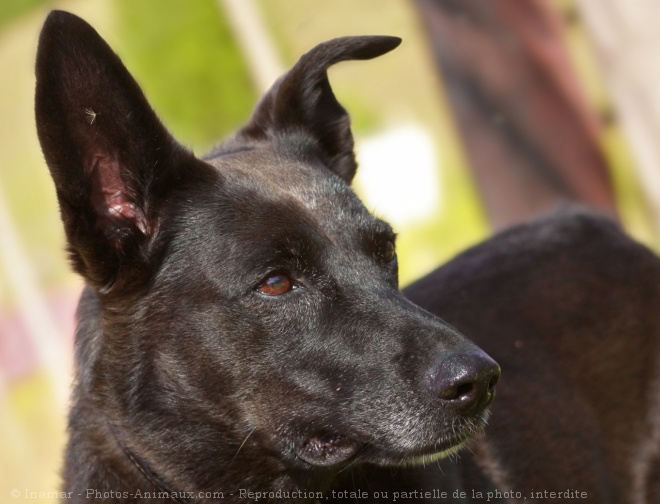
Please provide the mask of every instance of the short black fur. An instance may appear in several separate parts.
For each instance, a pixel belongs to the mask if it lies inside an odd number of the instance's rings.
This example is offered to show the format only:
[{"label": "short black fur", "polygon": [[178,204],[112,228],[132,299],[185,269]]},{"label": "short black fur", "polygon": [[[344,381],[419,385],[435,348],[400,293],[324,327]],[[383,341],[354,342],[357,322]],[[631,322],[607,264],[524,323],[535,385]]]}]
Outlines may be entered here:
[{"label": "short black fur", "polygon": [[[260,501],[318,502],[317,491],[332,501],[338,491],[363,486],[372,494],[375,490],[491,488],[511,481],[521,487],[561,484],[560,455],[577,447],[586,455],[572,460],[603,463],[573,480],[599,496],[623,495],[630,488],[609,473],[627,468],[597,457],[604,452],[614,458],[639,440],[628,431],[655,437],[657,422],[649,418],[651,393],[658,389],[656,367],[648,360],[657,347],[657,325],[647,314],[657,303],[658,260],[613,227],[591,217],[574,215],[513,230],[478,247],[408,290],[408,295],[428,312],[406,299],[398,290],[395,238],[390,226],[369,214],[348,186],[356,170],[348,115],[335,99],[327,79],[328,66],[347,59],[372,59],[399,45],[396,37],[346,37],[325,42],[308,52],[262,99],[248,124],[201,161],[170,137],[119,59],[91,27],[72,14],[54,11],[43,26],[37,58],[36,120],[40,141],[55,184],[73,265],[87,282],[79,307],[76,340],[76,380],[71,409],[64,484],[78,502],[87,502],[90,488],[101,493],[101,500],[132,502],[182,502],[243,501],[241,491],[272,492]],[[599,446],[599,433],[588,439],[567,427],[560,453],[536,438],[554,430],[552,420],[539,415],[520,426],[523,404],[538,413],[550,400],[555,411],[582,405],[577,428],[588,428],[590,414],[624,422],[607,432],[606,449]],[[496,362],[432,312],[444,316],[507,363],[521,396],[501,403],[492,427],[501,438],[481,437],[500,374]],[[597,365],[581,395],[544,394],[535,387],[611,356],[607,345],[626,355],[624,370],[615,359]],[[619,269],[612,289],[590,298],[600,263],[594,246]],[[600,383],[620,395],[635,390],[635,395],[612,414],[587,391]],[[638,493],[657,469],[656,450],[638,464]],[[461,466],[452,465],[446,457],[472,441],[474,454]],[[508,345],[523,337],[529,350],[521,363]],[[577,337],[594,329],[600,335],[589,340],[591,357]],[[617,311],[612,296],[640,302]],[[575,318],[546,317],[558,304]],[[554,374],[534,374],[545,364],[545,351]],[[597,311],[607,307],[610,323],[601,325]],[[563,276],[581,271],[580,280],[562,284]],[[606,476],[600,486],[589,486],[599,470]],[[144,492],[173,492],[147,501]],[[604,385],[618,371],[627,377]],[[525,450],[532,445],[540,446],[531,457]]]}]

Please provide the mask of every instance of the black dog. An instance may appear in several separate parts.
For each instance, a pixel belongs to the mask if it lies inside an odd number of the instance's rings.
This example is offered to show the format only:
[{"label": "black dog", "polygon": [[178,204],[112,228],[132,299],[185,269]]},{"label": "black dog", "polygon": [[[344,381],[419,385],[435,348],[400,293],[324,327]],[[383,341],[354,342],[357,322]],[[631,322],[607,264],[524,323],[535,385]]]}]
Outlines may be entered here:
[{"label": "black dog", "polygon": [[37,59],[36,119],[40,141],[55,183],[72,262],[88,284],[80,304],[76,346],[77,373],[65,474],[65,488],[82,498],[114,492],[129,501],[153,489],[185,494],[181,500],[203,496],[240,499],[247,492],[290,492],[273,495],[294,498],[329,490],[337,472],[355,462],[386,465],[432,461],[458,450],[484,423],[500,372],[496,363],[451,327],[404,299],[397,289],[397,263],[392,228],[367,212],[348,186],[356,169],[348,115],[334,98],[325,73],[328,66],[346,59],[369,59],[390,51],[401,41],[393,37],[351,37],[332,40],[311,50],[264,96],[249,124],[202,162],[172,140],[118,58],[91,27],[73,15],[53,11],[42,30]]},{"label": "black dog", "polygon": [[[657,481],[659,428],[656,414],[659,268],[657,258],[605,221],[579,213],[512,230],[463,255],[406,291],[413,301],[453,323],[507,364],[507,375],[487,437],[480,436],[500,373],[497,364],[450,326],[404,299],[398,291],[394,236],[389,226],[370,215],[348,187],[356,168],[347,114],[333,96],[325,70],[341,60],[375,58],[399,45],[393,37],[354,37],[332,40],[309,51],[263,98],[249,123],[202,162],[170,138],[119,59],[86,22],[58,11],[48,17],[38,46],[36,111],[39,137],[56,186],[73,265],[88,283],[79,308],[77,371],[64,483],[74,499],[163,502],[205,502],[218,500],[309,501],[326,500],[468,502],[557,499],[548,492],[577,491],[563,499],[594,499],[598,502],[651,502],[650,481]],[[454,464],[445,458],[474,438],[471,455]]]}]

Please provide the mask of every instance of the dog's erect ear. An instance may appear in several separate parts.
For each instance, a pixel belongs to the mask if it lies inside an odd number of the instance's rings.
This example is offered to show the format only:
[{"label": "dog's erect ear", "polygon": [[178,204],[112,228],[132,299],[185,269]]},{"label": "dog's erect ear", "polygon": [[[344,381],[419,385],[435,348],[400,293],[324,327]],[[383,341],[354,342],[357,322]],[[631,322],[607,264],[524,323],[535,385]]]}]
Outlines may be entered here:
[{"label": "dog's erect ear", "polygon": [[275,139],[283,135],[291,134],[304,140],[312,142],[323,163],[332,171],[350,183],[357,168],[353,150],[353,141],[348,114],[335,98],[327,77],[327,69],[334,64],[346,60],[363,60],[375,58],[396,48],[401,42],[400,38],[388,36],[354,36],[333,39],[317,46],[302,56],[292,69],[276,82],[258,105],[249,124],[239,132],[239,136],[256,139]]},{"label": "dog's erect ear", "polygon": [[175,142],[152,111],[139,87],[116,55],[92,27],[78,17],[65,12],[53,11],[48,17],[41,32],[36,65],[36,120],[39,139],[56,187],[62,218],[76,269],[99,288],[107,288],[115,281],[120,269],[135,268],[144,258],[150,240],[157,231],[158,223],[151,211],[157,204],[159,196],[183,163],[193,160],[193,156]]}]

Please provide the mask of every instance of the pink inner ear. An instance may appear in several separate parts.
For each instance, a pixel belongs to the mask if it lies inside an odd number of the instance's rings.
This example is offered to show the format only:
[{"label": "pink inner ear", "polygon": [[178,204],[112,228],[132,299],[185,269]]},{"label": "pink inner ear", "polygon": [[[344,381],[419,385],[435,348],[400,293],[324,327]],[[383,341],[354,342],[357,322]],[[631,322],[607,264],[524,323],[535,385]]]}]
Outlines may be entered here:
[{"label": "pink inner ear", "polygon": [[[136,205],[130,197],[128,188],[121,176],[122,167],[118,161],[104,154],[94,154],[88,166],[91,166],[92,186],[91,202],[98,215],[100,227],[107,227],[113,219],[128,221],[137,227],[143,234],[147,234],[148,228],[146,219],[143,210]],[[112,231],[107,228],[103,231]]]}]

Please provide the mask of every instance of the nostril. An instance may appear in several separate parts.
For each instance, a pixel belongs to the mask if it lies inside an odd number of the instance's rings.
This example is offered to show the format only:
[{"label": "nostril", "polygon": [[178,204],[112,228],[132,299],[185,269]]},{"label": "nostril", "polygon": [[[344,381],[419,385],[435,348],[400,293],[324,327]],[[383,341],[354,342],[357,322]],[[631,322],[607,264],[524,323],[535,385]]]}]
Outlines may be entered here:
[{"label": "nostril", "polygon": [[475,393],[475,388],[474,384],[469,382],[465,383],[457,383],[450,381],[448,381],[435,391],[436,395],[441,399],[447,401],[459,401],[464,400],[474,393]]},{"label": "nostril", "polygon": [[437,396],[444,401],[460,403],[471,403],[479,394],[479,388],[477,384],[470,382],[456,384],[449,382],[447,386],[437,392]]},{"label": "nostril", "polygon": [[474,390],[475,386],[471,383],[460,384],[456,389],[456,395],[455,399],[456,399],[460,400],[461,398],[469,396]]},{"label": "nostril", "polygon": [[486,408],[493,399],[495,388],[500,378],[500,370],[498,365],[488,356],[484,352],[475,350],[463,353],[455,353],[445,357],[431,373],[430,387],[432,392],[448,407],[464,413],[475,414]]}]

